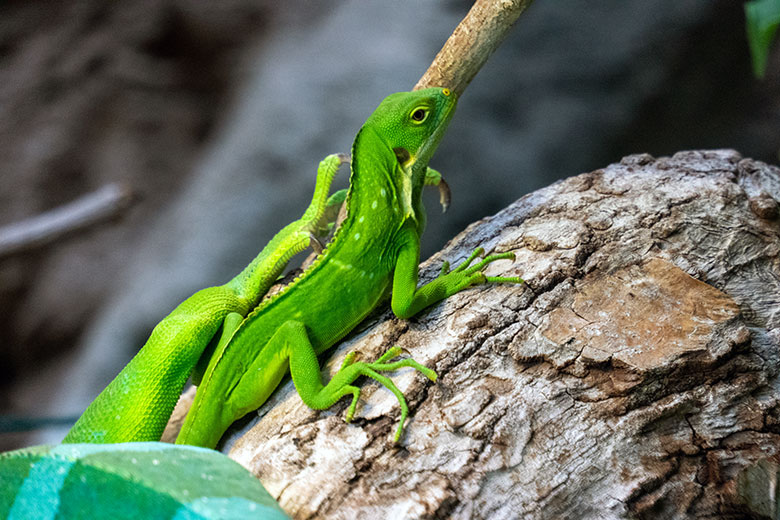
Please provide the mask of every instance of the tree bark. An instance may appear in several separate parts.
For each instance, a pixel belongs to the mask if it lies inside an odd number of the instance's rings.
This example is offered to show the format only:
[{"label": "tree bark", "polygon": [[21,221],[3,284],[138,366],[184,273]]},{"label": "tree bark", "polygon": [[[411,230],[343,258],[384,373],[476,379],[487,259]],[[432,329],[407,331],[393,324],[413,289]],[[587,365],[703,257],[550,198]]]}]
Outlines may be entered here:
[{"label": "tree bark", "polygon": [[488,59],[504,40],[521,14],[528,8],[532,0],[476,0],[466,16],[455,29],[423,76],[418,81],[413,90],[437,86],[447,87],[460,96]]},{"label": "tree bark", "polygon": [[365,382],[355,421],[345,425],[346,398],[331,410],[317,413],[303,405],[288,380],[252,420],[244,420],[226,444],[230,456],[251,470],[294,518],[717,518],[778,518],[778,477],[780,473],[780,284],[780,169],[723,150],[682,152],[668,158],[633,155],[603,169],[573,177],[526,196],[493,217],[474,223],[422,266],[422,282],[435,276],[443,259],[457,265],[478,245],[490,252],[514,251],[518,260],[492,263],[488,275],[520,275],[527,284],[478,286],[451,297],[409,321],[400,320],[384,309],[329,355],[324,378],[333,376],[348,351],[357,350],[363,359],[373,359],[395,344],[440,374],[435,384],[409,369],[392,376],[408,399],[411,415],[399,445],[390,442],[399,413],[394,396],[377,385]]}]

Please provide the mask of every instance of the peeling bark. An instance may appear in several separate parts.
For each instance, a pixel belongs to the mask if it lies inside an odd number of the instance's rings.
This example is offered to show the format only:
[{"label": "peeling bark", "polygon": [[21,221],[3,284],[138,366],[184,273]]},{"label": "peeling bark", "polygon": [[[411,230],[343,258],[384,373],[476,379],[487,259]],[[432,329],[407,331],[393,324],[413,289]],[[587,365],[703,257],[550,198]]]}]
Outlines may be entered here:
[{"label": "peeling bark", "polygon": [[435,384],[408,369],[392,376],[409,400],[411,415],[399,446],[390,443],[399,409],[391,393],[365,382],[354,424],[343,423],[347,400],[322,413],[304,407],[289,381],[229,441],[230,455],[253,472],[294,518],[777,518],[780,465],[780,277],[780,169],[741,157],[734,151],[681,152],[668,159],[639,155],[531,193],[496,215],[473,224],[422,266],[423,280],[432,279],[444,259],[457,266],[478,245],[491,252],[515,251],[517,261],[490,264],[488,275],[522,276],[528,283],[474,288],[451,297],[410,321],[397,320],[387,311],[377,314],[329,357],[324,377],[332,377],[350,349],[371,360],[395,343],[440,374]]}]

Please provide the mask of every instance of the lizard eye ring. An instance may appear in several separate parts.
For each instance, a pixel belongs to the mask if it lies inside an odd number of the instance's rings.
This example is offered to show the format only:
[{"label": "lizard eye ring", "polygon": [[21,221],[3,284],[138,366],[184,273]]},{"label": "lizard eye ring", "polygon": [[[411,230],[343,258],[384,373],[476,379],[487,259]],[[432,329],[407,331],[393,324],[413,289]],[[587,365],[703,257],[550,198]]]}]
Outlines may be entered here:
[{"label": "lizard eye ring", "polygon": [[413,110],[410,115],[412,121],[417,124],[424,122],[427,118],[428,114],[428,110],[422,107],[418,107]]}]

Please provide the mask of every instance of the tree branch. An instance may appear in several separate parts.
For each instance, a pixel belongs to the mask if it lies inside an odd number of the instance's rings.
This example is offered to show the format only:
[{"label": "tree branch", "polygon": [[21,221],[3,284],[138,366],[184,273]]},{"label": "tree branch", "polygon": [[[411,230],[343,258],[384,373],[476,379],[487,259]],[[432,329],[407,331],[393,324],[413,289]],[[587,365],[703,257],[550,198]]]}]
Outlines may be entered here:
[{"label": "tree branch", "polygon": [[126,210],[131,204],[134,198],[130,189],[121,184],[113,183],[60,207],[23,221],[0,228],[0,260],[13,255],[52,243],[72,233],[114,218]]},{"label": "tree branch", "polygon": [[460,96],[470,82],[505,38],[522,12],[531,4],[532,0],[477,0],[466,16],[453,32],[426,72],[415,86],[413,90],[437,86],[448,87]]}]

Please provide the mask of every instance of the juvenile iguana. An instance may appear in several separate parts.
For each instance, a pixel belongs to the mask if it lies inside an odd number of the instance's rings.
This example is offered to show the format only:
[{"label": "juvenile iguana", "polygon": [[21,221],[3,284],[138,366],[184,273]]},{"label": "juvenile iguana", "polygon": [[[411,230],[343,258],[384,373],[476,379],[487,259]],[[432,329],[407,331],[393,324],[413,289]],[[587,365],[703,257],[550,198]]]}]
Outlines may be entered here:
[{"label": "juvenile iguana", "polygon": [[412,366],[434,381],[436,373],[411,359],[394,360],[401,352],[394,346],[373,363],[356,361],[354,353],[348,355],[341,368],[327,385],[322,385],[317,357],[349,332],[390,293],[393,312],[405,319],[434,303],[475,284],[487,282],[522,282],[516,277],[488,277],[481,271],[494,260],[515,258],[512,253],[494,254],[470,265],[483,252],[480,247],[454,271],[445,263],[438,278],[417,288],[420,238],[426,222],[420,194],[425,183],[437,184],[437,173],[426,168],[453,114],[457,99],[448,89],[432,88],[389,95],[363,125],[353,144],[350,183],[345,202],[346,216],[328,245],[302,274],[280,292],[257,303],[283,270],[292,255],[319,241],[324,224],[330,184],[343,156],[330,156],[320,164],[314,198],[303,218],[284,228],[240,275],[226,285],[205,289],[188,298],[157,326],[143,349],[95,400],[65,438],[65,443],[105,443],[158,440],[185,382],[199,358],[206,367],[191,410],[176,443],[214,447],[230,423],[263,403],[288,370],[304,403],[315,409],[326,409],[346,394],[353,397],[345,418],[353,418],[360,390],[351,383],[361,375],[373,378],[392,391],[400,402],[401,417],[393,439],[399,441],[408,411],[404,396],[382,372]]},{"label": "juvenile iguana", "polygon": [[303,402],[313,409],[327,409],[346,394],[353,397],[345,417],[348,423],[353,417],[361,389],[350,384],[361,375],[373,378],[395,393],[402,411],[394,440],[399,441],[408,411],[404,397],[391,380],[379,373],[412,366],[433,381],[437,374],[411,359],[394,360],[402,351],[394,346],[373,363],[356,361],[354,353],[348,355],[338,373],[323,386],[317,357],[351,331],[390,291],[392,311],[400,318],[409,318],[426,307],[478,282],[518,282],[517,278],[487,278],[481,271],[488,263],[501,258],[513,258],[512,253],[490,256],[470,268],[471,261],[483,252],[479,248],[464,264],[450,272],[446,266],[435,280],[417,288],[420,238],[426,220],[421,198],[427,165],[453,114],[456,104],[455,96],[447,89],[434,88],[415,92],[396,93],[386,98],[361,128],[353,144],[350,185],[346,200],[346,216],[327,248],[308,269],[280,293],[262,303],[245,318],[227,316],[222,338],[214,352],[176,443],[214,447],[230,423],[262,405],[288,370]]}]

